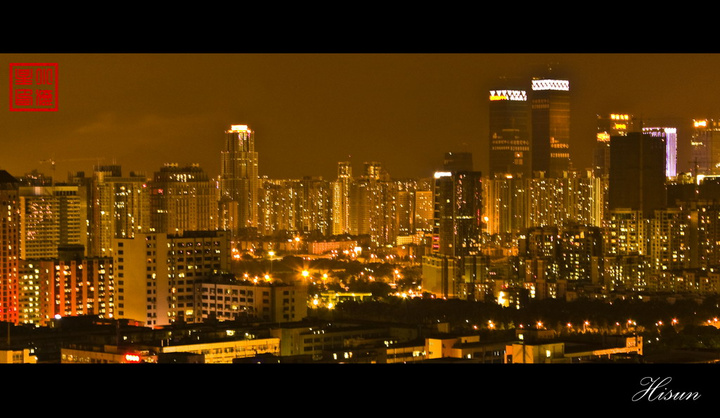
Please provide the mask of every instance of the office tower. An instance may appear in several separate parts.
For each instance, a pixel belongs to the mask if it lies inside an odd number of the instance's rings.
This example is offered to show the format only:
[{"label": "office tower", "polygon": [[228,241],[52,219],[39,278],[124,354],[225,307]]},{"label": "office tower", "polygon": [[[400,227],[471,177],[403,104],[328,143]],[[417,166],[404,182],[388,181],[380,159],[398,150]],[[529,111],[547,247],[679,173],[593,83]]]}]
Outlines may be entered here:
[{"label": "office tower", "polygon": [[474,167],[472,157],[472,153],[466,152],[449,152],[445,154],[442,169],[442,171],[449,171],[453,172],[460,171],[474,171]]},{"label": "office tower", "polygon": [[720,121],[712,119],[697,119],[693,121],[693,129],[691,138],[692,166],[694,175],[720,174]]},{"label": "office tower", "polygon": [[2,249],[0,251],[0,321],[18,323],[19,317],[19,294],[20,228],[20,204],[18,192],[19,182],[6,171],[0,169],[0,203],[3,216],[0,217],[0,233]]},{"label": "office tower", "polygon": [[664,139],[640,132],[632,132],[624,136],[617,136],[611,137],[611,163],[609,181],[609,210],[623,208],[640,211],[646,219],[653,216],[655,210],[664,209],[666,205],[666,188],[665,184],[666,162],[666,145]]},{"label": "office tower", "polygon": [[675,177],[677,174],[677,128],[669,127],[643,127],[642,131],[655,137],[662,137],[666,145],[666,177]]},{"label": "office tower", "polygon": [[56,258],[22,260],[22,287],[20,304],[20,322],[25,324],[48,325],[55,317],[90,315],[96,315],[102,318],[114,318],[115,289],[112,258],[108,257],[85,257],[83,245],[62,246]]},{"label": "office tower", "polygon": [[199,165],[195,164],[182,167],[176,164],[166,164],[154,176],[153,180],[148,184],[151,190],[150,199],[150,205],[151,227],[157,232],[176,234],[180,234],[184,231],[216,230],[217,226],[217,204],[214,184]]},{"label": "office tower", "polygon": [[480,172],[467,172],[462,171],[458,172],[435,172],[434,213],[434,221],[432,249],[434,254],[453,257],[465,256],[479,254],[480,237],[484,230],[482,177]]},{"label": "office tower", "polygon": [[19,187],[19,194],[21,214],[20,253],[21,259],[55,258],[58,254],[58,246],[71,244],[84,245],[85,219],[81,219],[81,198],[78,185],[56,185],[55,186]]},{"label": "office tower", "polygon": [[606,116],[597,115],[597,128],[596,141],[593,160],[594,175],[597,177],[605,177],[609,176],[610,162],[610,138],[613,136],[625,136],[629,132],[640,130],[635,126],[640,124],[635,121],[634,116],[627,114],[617,113],[613,113]]},{"label": "office tower", "polygon": [[332,231],[333,235],[347,234],[350,230],[350,194],[352,179],[352,168],[350,162],[338,162],[337,180],[332,184],[333,193],[332,222]]},{"label": "office tower", "polygon": [[506,174],[528,178],[532,175],[530,137],[531,133],[530,122],[530,108],[526,90],[519,88],[490,90],[489,105],[489,147],[490,164],[488,177],[493,178],[497,174]]},{"label": "office tower", "polygon": [[531,138],[532,173],[545,172],[550,177],[560,176],[563,171],[567,171],[570,167],[569,141],[570,137],[570,89],[568,80],[544,78],[532,79],[531,112],[532,127]]},{"label": "office tower", "polygon": [[485,277],[486,264],[477,258],[481,256],[480,246],[485,228],[483,210],[483,181],[481,173],[477,171],[439,171],[434,174],[433,211],[433,227],[431,239],[430,254],[422,258],[423,288],[442,297],[456,297],[475,300],[481,291],[482,285],[478,281]]},{"label": "office tower", "polygon": [[231,226],[234,235],[249,228],[254,228],[258,226],[258,195],[260,184],[258,166],[258,154],[255,150],[254,143],[254,132],[246,125],[233,125],[226,132],[225,148],[221,153],[220,191],[225,203],[224,210],[227,220],[222,224]]},{"label": "office tower", "polygon": [[196,306],[194,291],[195,284],[210,276],[229,269],[231,255],[229,233],[224,231],[186,231],[182,234],[146,233],[137,234],[133,239],[116,238],[113,245],[117,287],[117,317],[138,320],[149,326],[164,325],[176,322],[193,322],[201,320],[200,306]]}]

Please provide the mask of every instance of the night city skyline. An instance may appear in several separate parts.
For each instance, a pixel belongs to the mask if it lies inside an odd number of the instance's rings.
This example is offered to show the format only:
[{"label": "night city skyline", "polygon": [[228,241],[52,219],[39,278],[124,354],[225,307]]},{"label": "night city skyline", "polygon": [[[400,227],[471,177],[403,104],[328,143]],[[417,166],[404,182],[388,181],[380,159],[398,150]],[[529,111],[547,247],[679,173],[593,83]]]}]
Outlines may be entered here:
[{"label": "night city skyline", "polygon": [[488,172],[488,93],[502,76],[528,79],[544,75],[550,66],[558,76],[570,80],[571,123],[570,150],[574,168],[583,169],[591,166],[597,116],[620,111],[650,121],[666,122],[679,128],[678,165],[681,171],[690,170],[688,129],[693,118],[713,118],[720,88],[712,82],[720,56],[716,54],[58,54],[2,54],[2,70],[7,80],[8,64],[15,62],[57,62],[59,66],[59,110],[55,112],[4,112],[0,120],[8,157],[0,166],[18,177],[34,169],[51,176],[50,159],[56,160],[56,181],[65,181],[68,172],[91,171],[94,164],[120,164],[125,172],[138,171],[150,176],[166,163],[198,163],[210,176],[218,175],[224,131],[232,124],[246,124],[255,129],[260,175],[272,178],[299,178],[312,175],[334,180],[337,161],[350,161],[357,170],[367,161],[380,161],[393,178],[430,177],[442,162],[442,155],[449,151],[472,151],[476,171]]},{"label": "night city skyline", "polygon": [[[0,54],[0,79],[10,80],[9,102],[0,114],[0,306],[0,363],[407,364],[411,363],[516,364],[631,364],[720,363],[720,85],[717,81],[720,54],[516,53],[171,53],[7,54]],[[503,392],[513,384],[492,383]]]}]

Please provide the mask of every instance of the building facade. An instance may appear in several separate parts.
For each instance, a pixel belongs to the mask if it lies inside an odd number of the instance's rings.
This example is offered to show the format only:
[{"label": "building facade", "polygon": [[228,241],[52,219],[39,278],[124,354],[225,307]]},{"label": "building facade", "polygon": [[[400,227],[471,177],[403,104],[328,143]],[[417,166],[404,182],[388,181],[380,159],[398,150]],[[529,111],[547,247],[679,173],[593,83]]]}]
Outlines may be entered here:
[{"label": "building facade", "polygon": [[490,159],[489,176],[493,177],[497,174],[503,175],[507,174],[517,177],[530,178],[532,173],[530,147],[531,132],[530,117],[530,106],[526,89],[517,88],[491,89],[489,97]]},{"label": "building facade", "polygon": [[221,171],[219,184],[221,196],[231,202],[228,206],[227,214],[224,218],[224,225],[235,234],[242,229],[258,227],[258,193],[259,187],[258,154],[255,150],[254,132],[246,125],[233,125],[225,133],[225,146],[221,153]]},{"label": "building facade", "polygon": [[544,172],[550,177],[562,175],[561,173],[570,169],[570,154],[569,150],[570,128],[570,87],[569,80],[545,78],[534,78],[532,82],[531,104],[532,138],[531,150],[532,156],[532,172]]}]

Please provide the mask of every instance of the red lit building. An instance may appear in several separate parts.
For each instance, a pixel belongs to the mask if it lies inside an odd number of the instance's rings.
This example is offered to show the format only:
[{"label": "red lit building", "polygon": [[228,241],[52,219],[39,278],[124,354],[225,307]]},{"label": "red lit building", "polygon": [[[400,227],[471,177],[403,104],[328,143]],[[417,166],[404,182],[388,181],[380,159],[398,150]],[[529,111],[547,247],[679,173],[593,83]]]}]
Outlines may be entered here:
[{"label": "red lit building", "polygon": [[0,216],[0,265],[0,321],[17,323],[19,318],[18,300],[19,256],[19,248],[20,215],[18,191],[19,184],[18,180],[4,170],[0,170]]}]

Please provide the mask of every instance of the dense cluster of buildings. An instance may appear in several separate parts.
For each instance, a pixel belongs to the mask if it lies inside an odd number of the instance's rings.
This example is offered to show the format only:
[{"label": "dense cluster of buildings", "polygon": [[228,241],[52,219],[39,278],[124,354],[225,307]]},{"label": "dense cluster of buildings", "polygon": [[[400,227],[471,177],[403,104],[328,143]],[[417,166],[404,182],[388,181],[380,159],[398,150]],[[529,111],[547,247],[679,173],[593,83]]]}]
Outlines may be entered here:
[{"label": "dense cluster of buildings", "polygon": [[[677,172],[677,127],[650,125],[630,114],[598,115],[593,165],[584,169],[573,168],[569,150],[570,88],[569,80],[537,78],[528,83],[506,80],[489,94],[490,122],[489,154],[491,170],[484,176],[468,167],[447,168],[436,174],[434,198],[435,209],[432,252],[423,257],[423,283],[426,290],[449,297],[496,301],[508,305],[519,303],[524,297],[568,299],[583,296],[602,298],[646,292],[710,294],[718,292],[717,236],[720,159],[719,125],[714,120],[695,120],[692,133],[693,170],[689,173]],[[481,187],[467,180],[474,176]]]},{"label": "dense cluster of buildings", "polygon": [[248,125],[232,125],[225,133],[219,176],[211,177],[198,165],[166,164],[151,176],[134,172],[125,175],[119,165],[95,166],[92,173],[76,172],[63,183],[35,172],[18,177],[0,171],[0,202],[5,215],[0,218],[0,321],[44,325],[58,317],[84,315],[131,319],[152,326],[245,316],[279,322],[297,321],[306,315],[308,296],[301,281],[249,280],[233,272],[234,259],[271,252],[393,255],[394,259],[422,265],[424,290],[441,297],[496,301],[510,306],[526,298],[606,297],[621,292],[718,292],[720,284],[720,126],[713,120],[695,120],[692,144],[694,166],[691,173],[677,173],[677,127],[647,126],[631,114],[599,116],[593,166],[577,170],[570,158],[570,82],[564,79],[539,78],[520,83],[507,81],[489,93],[489,172],[475,171],[471,153],[447,152],[437,171],[419,179],[393,179],[380,162],[366,161],[357,173],[349,162],[338,162],[336,178],[270,179],[259,174],[254,132]]}]

